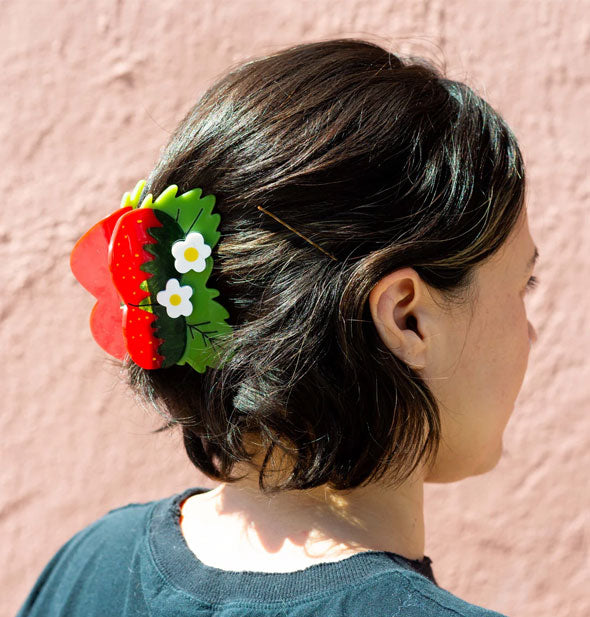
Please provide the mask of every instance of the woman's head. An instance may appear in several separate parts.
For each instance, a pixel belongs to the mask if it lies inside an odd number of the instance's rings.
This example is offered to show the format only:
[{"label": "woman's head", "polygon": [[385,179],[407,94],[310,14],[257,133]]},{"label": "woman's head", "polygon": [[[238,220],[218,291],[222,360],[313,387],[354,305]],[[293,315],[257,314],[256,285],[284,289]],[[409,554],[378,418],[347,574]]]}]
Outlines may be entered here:
[{"label": "woman's head", "polygon": [[525,374],[530,348],[536,337],[536,332],[527,318],[524,297],[536,279],[530,275],[538,253],[529,231],[526,210],[522,210],[518,221],[509,238],[495,254],[475,268],[476,278],[472,286],[476,295],[463,309],[447,310],[437,291],[429,288],[411,267],[397,270],[383,277],[372,290],[369,299],[372,315],[381,339],[393,354],[414,368],[435,396],[442,425],[441,430],[442,438],[435,462],[426,473],[426,481],[447,482],[488,471],[496,465],[502,452],[502,437]]},{"label": "woman's head", "polygon": [[[452,352],[476,330],[464,330],[472,316],[483,338],[471,339],[469,360],[456,387],[468,387],[471,367],[482,381],[489,369],[495,387],[501,387],[503,350],[496,346],[488,359],[483,344],[486,339],[485,321],[493,295],[496,259],[509,244],[524,216],[524,166],[516,139],[501,117],[467,86],[447,79],[423,59],[401,58],[369,42],[347,39],[300,45],[237,67],[211,87],[179,125],[143,191],[156,194],[172,183],[184,191],[197,187],[215,195],[221,233],[208,286],[218,289],[235,332],[222,367],[199,374],[186,365],[149,371],[130,365],[130,381],[135,388],[165,408],[173,423],[181,423],[188,455],[194,464],[212,478],[231,482],[233,465],[248,460],[254,446],[262,457],[261,488],[268,462],[282,451],[291,464],[276,489],[304,489],[326,484],[344,490],[381,477],[398,484],[420,464],[432,469],[432,479],[450,479],[450,465],[462,466],[440,444],[445,404],[454,402],[441,385],[445,347],[428,346],[431,364],[423,369],[412,363],[412,350],[420,352],[420,317],[430,317],[429,334],[444,326],[446,344]],[[381,324],[402,314],[404,329],[419,333],[408,349],[393,343]],[[518,359],[509,358],[514,370],[521,370],[522,316],[511,297],[504,302],[505,319],[517,319]],[[483,412],[504,414],[517,380]],[[264,207],[336,257],[336,261],[256,207]],[[468,410],[475,425],[483,408],[475,404]],[[412,303],[411,285],[423,303]],[[481,462],[467,473],[479,473],[485,465]],[[411,306],[430,309],[412,314]],[[513,253],[499,267],[510,266]]]}]

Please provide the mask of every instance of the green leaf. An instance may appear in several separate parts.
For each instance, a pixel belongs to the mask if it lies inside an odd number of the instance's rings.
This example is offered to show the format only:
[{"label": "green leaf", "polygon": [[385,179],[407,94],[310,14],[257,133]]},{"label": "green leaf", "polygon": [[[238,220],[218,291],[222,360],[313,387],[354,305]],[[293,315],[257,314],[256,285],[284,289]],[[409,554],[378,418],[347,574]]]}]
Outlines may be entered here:
[{"label": "green leaf", "polygon": [[157,317],[153,325],[154,332],[155,336],[163,340],[157,351],[164,359],[162,366],[164,368],[175,365],[185,352],[187,340],[187,330],[185,318],[182,315],[177,318],[172,318],[167,315],[166,308],[157,304],[153,306],[153,311]]},{"label": "green leaf", "polygon": [[171,278],[178,278],[179,274],[176,270],[174,264],[175,260],[171,252],[172,246],[177,240],[184,238],[184,232],[172,217],[161,211],[156,210],[155,215],[162,227],[149,227],[148,232],[158,243],[146,243],[143,248],[154,256],[153,260],[146,262],[140,266],[140,270],[152,274],[147,283],[153,302],[158,291],[165,289],[167,281]]},{"label": "green leaf", "polygon": [[171,185],[158,197],[151,207],[166,213],[183,229],[183,238],[192,231],[197,231],[202,234],[205,242],[213,249],[219,240],[221,234],[216,230],[222,217],[217,213],[212,213],[215,203],[215,195],[208,195],[201,197],[202,189],[196,188],[177,197],[176,194],[178,189],[177,185]]},{"label": "green leaf", "polygon": [[[212,213],[215,203],[215,195],[201,197],[202,189],[196,188],[177,197],[178,186],[171,185],[152,203],[147,201],[145,206],[153,208],[162,227],[149,228],[150,235],[157,240],[157,244],[147,244],[144,248],[154,256],[154,260],[142,265],[142,270],[152,274],[147,283],[154,310],[158,317],[154,326],[158,337],[165,341],[157,351],[166,358],[164,366],[172,364],[188,364],[203,374],[207,366],[218,367],[225,340],[231,338],[233,327],[225,322],[230,316],[226,309],[212,298],[219,296],[219,291],[205,287],[213,267],[213,259],[210,255],[205,261],[205,269],[201,272],[190,271],[182,274],[176,271],[171,250],[175,241],[182,240],[192,231],[201,233],[205,242],[213,249],[221,235],[217,228],[221,219],[218,213]],[[190,285],[194,291],[190,299],[194,309],[189,317],[175,319],[169,318],[164,307],[157,306],[156,293],[164,288],[169,278],[179,278],[181,285]],[[179,330],[182,322],[183,332]]]},{"label": "green leaf", "polygon": [[[199,308],[191,314],[191,319],[187,318],[187,343],[185,353],[177,364],[188,364],[201,373],[205,372],[207,366],[217,367],[224,349],[224,341],[221,337],[230,337],[233,330],[225,321],[230,315],[223,306],[211,298],[211,292],[218,296],[217,290],[211,289],[205,289],[206,293],[200,295],[205,298],[200,301]],[[198,319],[192,319],[198,313]],[[206,309],[201,308],[201,303]]]},{"label": "green leaf", "polygon": [[174,258],[171,251],[172,244],[178,240],[184,238],[183,231],[173,218],[161,211],[156,210],[155,214],[162,227],[149,227],[148,232],[157,242],[144,245],[145,250],[153,255],[154,259],[141,265],[140,269],[152,275],[145,282],[150,295],[148,300],[151,304],[152,311],[157,317],[153,325],[154,335],[163,340],[157,351],[165,358],[162,367],[173,366],[183,355],[186,347],[187,339],[186,321],[184,317],[172,318],[168,316],[166,308],[158,304],[156,297],[157,293],[165,288],[167,281],[171,278],[178,278],[179,274],[174,267]]}]

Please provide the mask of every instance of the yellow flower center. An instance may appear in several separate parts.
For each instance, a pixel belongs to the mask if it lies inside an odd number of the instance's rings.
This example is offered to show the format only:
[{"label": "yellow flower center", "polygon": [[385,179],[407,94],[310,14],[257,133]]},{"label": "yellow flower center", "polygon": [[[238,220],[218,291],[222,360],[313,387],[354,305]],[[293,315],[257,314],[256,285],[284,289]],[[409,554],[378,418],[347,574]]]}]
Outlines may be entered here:
[{"label": "yellow flower center", "polygon": [[199,256],[199,253],[197,249],[193,247],[188,247],[184,252],[184,258],[188,261],[192,262],[197,260]]},{"label": "yellow flower center", "polygon": [[176,306],[177,306],[182,303],[181,302],[182,300],[180,295],[178,294],[172,294],[170,297],[169,301],[171,305]]}]

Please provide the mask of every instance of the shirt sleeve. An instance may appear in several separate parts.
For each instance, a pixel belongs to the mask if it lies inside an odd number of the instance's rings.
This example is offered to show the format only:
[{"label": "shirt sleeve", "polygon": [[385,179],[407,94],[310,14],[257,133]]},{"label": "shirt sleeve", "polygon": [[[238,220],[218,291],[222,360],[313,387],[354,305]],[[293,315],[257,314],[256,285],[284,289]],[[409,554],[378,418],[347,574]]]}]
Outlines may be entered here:
[{"label": "shirt sleeve", "polygon": [[133,504],[111,511],[74,535],[57,551],[44,568],[27,596],[16,617],[87,617],[95,614],[106,615],[114,607],[120,606],[134,581],[133,559],[144,528],[143,509]]},{"label": "shirt sleeve", "polygon": [[82,532],[79,532],[68,540],[53,556],[43,569],[20,609],[16,617],[34,617],[44,615],[60,614],[50,612],[50,590],[56,579],[72,548]]}]

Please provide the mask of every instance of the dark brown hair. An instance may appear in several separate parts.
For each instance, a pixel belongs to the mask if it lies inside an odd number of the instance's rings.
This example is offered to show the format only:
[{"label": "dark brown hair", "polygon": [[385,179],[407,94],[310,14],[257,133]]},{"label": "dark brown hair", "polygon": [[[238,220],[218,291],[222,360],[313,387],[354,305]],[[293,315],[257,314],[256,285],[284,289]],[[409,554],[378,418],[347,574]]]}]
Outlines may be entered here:
[{"label": "dark brown hair", "polygon": [[[221,238],[213,253],[214,267],[207,286],[220,290],[219,302],[229,311],[234,332],[226,363],[201,375],[187,365],[148,371],[129,363],[129,381],[135,390],[154,403],[167,419],[165,428],[181,424],[187,454],[196,467],[213,479],[232,483],[235,463],[251,461],[246,436],[255,435],[265,458],[259,470],[259,485],[264,492],[310,488],[325,484],[342,491],[384,478],[395,484],[407,478],[420,462],[434,459],[441,435],[437,401],[417,373],[391,353],[379,338],[367,305],[370,291],[381,277],[401,267],[411,267],[450,304],[472,298],[474,267],[496,252],[508,237],[524,205],[524,164],[514,135],[498,113],[468,86],[448,79],[427,59],[399,56],[365,40],[341,39],[300,45],[242,64],[220,79],[200,99],[177,128],[143,191],[157,195],[172,183],[184,192],[196,187],[215,195]],[[280,482],[268,483],[268,463],[278,450],[290,458],[289,472]],[[323,248],[325,253],[256,207],[261,205]]]}]

